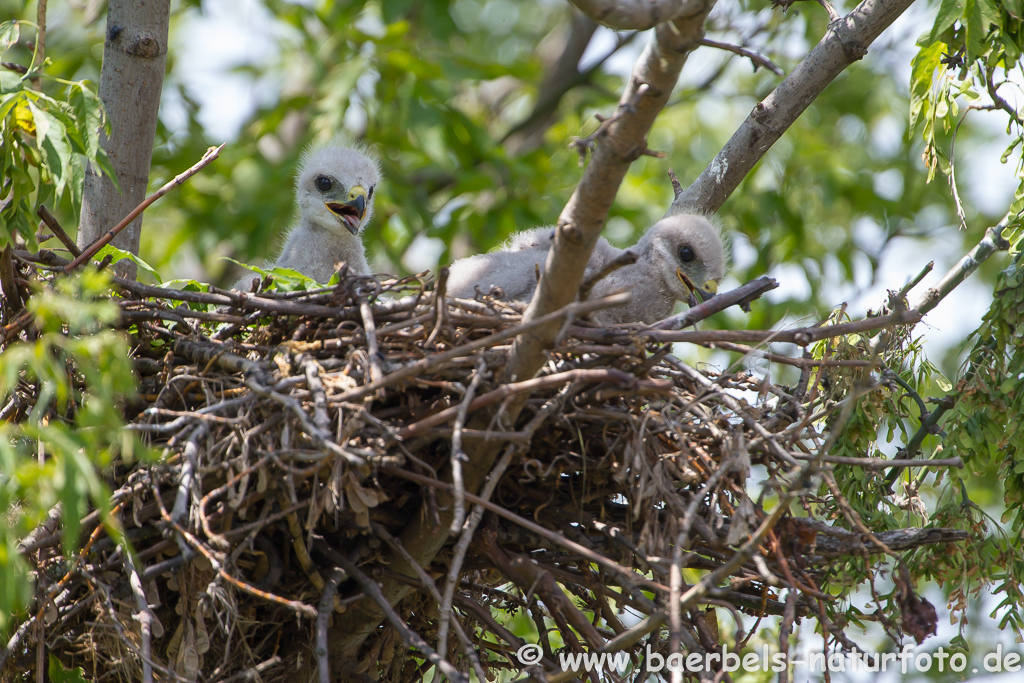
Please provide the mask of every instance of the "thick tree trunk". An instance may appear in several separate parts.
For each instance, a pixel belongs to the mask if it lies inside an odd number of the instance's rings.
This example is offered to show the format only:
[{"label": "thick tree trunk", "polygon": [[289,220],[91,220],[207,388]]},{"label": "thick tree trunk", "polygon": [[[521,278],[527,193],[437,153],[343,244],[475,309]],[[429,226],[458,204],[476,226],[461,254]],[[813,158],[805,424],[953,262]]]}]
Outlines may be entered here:
[{"label": "thick tree trunk", "polygon": [[[111,128],[110,137],[103,135],[101,143],[110,157],[120,188],[120,193],[109,178],[101,176],[95,167],[90,166],[86,176],[78,241],[80,248],[90,244],[115,225],[145,198],[148,181],[168,46],[169,0],[110,0],[107,16],[107,27],[99,94],[104,104]],[[115,246],[138,254],[142,219],[141,215],[112,241]],[[116,265],[117,275],[134,280],[136,271],[135,264],[125,259]]]}]

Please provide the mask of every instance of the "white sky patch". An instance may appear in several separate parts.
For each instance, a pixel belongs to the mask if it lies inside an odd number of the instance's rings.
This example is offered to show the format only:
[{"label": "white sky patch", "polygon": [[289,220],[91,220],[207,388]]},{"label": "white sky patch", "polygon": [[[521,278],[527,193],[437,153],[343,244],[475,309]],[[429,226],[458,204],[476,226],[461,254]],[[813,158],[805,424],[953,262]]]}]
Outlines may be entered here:
[{"label": "white sky patch", "polygon": [[415,237],[403,256],[402,263],[410,272],[417,273],[426,270],[437,272],[440,258],[445,249],[445,242],[439,238],[419,234]]},{"label": "white sky patch", "polygon": [[[202,12],[192,8],[186,11],[174,33],[175,41],[171,48],[177,61],[175,73],[183,82],[187,93],[199,106],[198,118],[212,140],[229,141],[236,139],[242,126],[260,104],[272,101],[278,92],[273,83],[258,83],[251,75],[234,72],[238,67],[251,64],[265,65],[274,61],[277,57],[273,18],[258,0],[205,0]],[[171,89],[165,88],[165,101],[162,114],[169,128],[180,128],[186,124],[182,105]]]}]

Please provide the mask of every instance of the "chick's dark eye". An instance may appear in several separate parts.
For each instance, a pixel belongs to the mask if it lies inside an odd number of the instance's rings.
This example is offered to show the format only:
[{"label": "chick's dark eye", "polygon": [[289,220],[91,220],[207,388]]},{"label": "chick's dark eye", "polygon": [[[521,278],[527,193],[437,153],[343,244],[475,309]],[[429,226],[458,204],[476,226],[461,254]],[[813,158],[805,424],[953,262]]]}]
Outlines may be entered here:
[{"label": "chick's dark eye", "polygon": [[371,186],[368,191],[367,195],[367,199],[368,199],[372,198],[374,191],[374,186]]},{"label": "chick's dark eye", "polygon": [[694,260],[695,254],[692,248],[688,246],[682,246],[679,251],[679,255],[680,261],[684,262],[689,262]]},{"label": "chick's dark eye", "polygon": [[333,181],[329,178],[322,175],[318,175],[315,180],[315,185],[318,190],[322,192],[326,192],[330,190],[333,185]]}]

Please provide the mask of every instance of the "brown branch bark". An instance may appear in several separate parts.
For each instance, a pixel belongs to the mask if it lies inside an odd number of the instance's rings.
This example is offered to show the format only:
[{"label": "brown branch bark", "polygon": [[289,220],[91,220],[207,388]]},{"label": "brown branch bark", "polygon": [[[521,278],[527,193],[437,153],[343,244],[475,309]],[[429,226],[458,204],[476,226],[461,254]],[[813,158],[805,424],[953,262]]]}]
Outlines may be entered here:
[{"label": "brown branch bark", "polygon": [[646,30],[684,15],[691,15],[700,10],[704,4],[701,0],[570,0],[580,11],[598,23],[613,29],[624,30]]},{"label": "brown branch bark", "polygon": [[[168,46],[169,0],[111,0],[107,14],[107,26],[99,93],[110,125],[110,135],[101,135],[101,142],[115,170],[120,191],[92,165],[87,169],[82,206],[82,219],[77,242],[83,248],[96,240],[143,201],[146,195]],[[117,247],[138,254],[141,231],[141,216],[113,241]],[[118,276],[134,279],[137,270],[134,262],[124,259],[114,266]]]},{"label": "brown branch bark", "polygon": [[818,44],[777,88],[757,105],[745,121],[702,173],[686,190],[676,196],[667,214],[717,211],[755,165],[806,109],[843,70],[866,54],[869,45],[912,4],[915,0],[864,0],[847,15],[830,25],[826,34]]}]

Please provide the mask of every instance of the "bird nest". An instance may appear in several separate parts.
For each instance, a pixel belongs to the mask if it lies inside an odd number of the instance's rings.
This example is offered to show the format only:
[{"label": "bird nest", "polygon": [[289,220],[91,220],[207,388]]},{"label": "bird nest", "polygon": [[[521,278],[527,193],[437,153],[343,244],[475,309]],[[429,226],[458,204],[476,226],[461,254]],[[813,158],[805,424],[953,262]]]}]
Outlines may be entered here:
[{"label": "bird nest", "polygon": [[[963,538],[960,532],[848,530],[840,493],[821,499],[811,477],[827,476],[833,463],[819,452],[836,408],[872,362],[829,341],[914,322],[919,316],[905,310],[850,323],[772,332],[678,330],[713,308],[660,328],[602,328],[586,323],[585,312],[615,301],[585,302],[553,315],[568,319],[565,331],[537,377],[508,381],[503,374],[517,336],[532,329],[520,306],[482,293],[471,301],[441,297],[420,278],[385,281],[345,277],[338,286],[295,292],[174,291],[118,280],[117,299],[139,377],[139,396],[125,407],[130,424],[162,457],[150,463],[116,463],[106,474],[114,511],[135,554],[129,556],[94,513],[83,520],[83,540],[72,562],[59,555],[60,527],[41,528],[20,550],[49,581],[7,646],[6,674],[32,669],[39,637],[66,667],[80,666],[99,680],[297,680],[329,666],[349,680],[417,681],[432,666],[458,681],[523,670],[560,681],[559,652],[624,651],[639,665],[642,642],[655,652],[715,650],[720,639],[712,605],[735,615],[813,615],[842,637],[821,592],[829,561]],[[771,340],[823,347],[816,357],[767,356],[801,370],[795,386],[778,386],[755,374],[690,366],[672,355],[673,343],[690,342],[736,350]],[[742,303],[767,287],[766,281],[702,306]],[[528,668],[516,655],[531,630],[541,656]],[[466,474],[487,451],[493,453],[487,479]],[[831,365],[834,388],[829,396],[819,391],[820,368]],[[904,612],[922,610],[908,587]],[[788,511],[790,499],[806,504],[799,517]],[[435,552],[421,553],[426,539],[438,539]],[[751,635],[739,631],[735,649]]]}]

